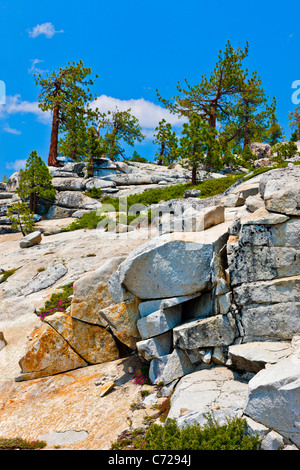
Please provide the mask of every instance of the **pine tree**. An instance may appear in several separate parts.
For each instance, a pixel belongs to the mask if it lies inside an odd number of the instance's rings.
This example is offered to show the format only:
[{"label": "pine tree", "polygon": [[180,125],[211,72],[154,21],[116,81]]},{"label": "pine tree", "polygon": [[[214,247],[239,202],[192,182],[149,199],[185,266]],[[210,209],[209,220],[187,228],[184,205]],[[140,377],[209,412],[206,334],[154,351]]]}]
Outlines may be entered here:
[{"label": "pine tree", "polygon": [[87,79],[87,76],[91,74],[91,69],[84,67],[81,60],[77,64],[73,63],[68,63],[66,67],[53,72],[44,79],[41,74],[36,76],[36,84],[40,86],[42,90],[39,96],[39,107],[44,111],[52,111],[52,126],[48,164],[50,166],[59,166],[57,160],[58,153],[59,131],[67,133],[67,138],[66,145],[62,147],[66,155],[72,157],[77,158],[78,154],[75,149],[76,143],[81,143],[83,136],[82,132],[78,133],[78,127],[82,131],[84,124],[98,118],[98,110],[92,111],[88,103],[94,98],[88,87],[94,83],[94,79]]},{"label": "pine tree", "polygon": [[159,149],[155,159],[159,165],[169,165],[173,162],[178,159],[177,150],[178,144],[178,140],[175,131],[172,131],[172,127],[170,123],[167,123],[165,119],[162,119],[159,124],[155,129],[155,131],[153,143],[158,145]]},{"label": "pine tree", "polygon": [[54,199],[55,195],[55,188],[53,187],[52,180],[49,170],[46,165],[36,151],[32,151],[26,162],[26,166],[25,170],[20,170],[20,178],[17,193],[23,201],[29,199],[29,208],[34,214],[36,211],[37,205],[39,198],[50,200]]},{"label": "pine tree", "polygon": [[209,125],[206,120],[202,119],[200,116],[194,115],[189,118],[189,122],[183,124],[182,137],[180,140],[180,148],[179,150],[182,157],[186,161],[185,165],[192,169],[192,185],[196,185],[196,181],[197,169],[202,166],[207,169],[211,169],[215,165],[220,166],[219,156],[218,152],[219,148],[218,144],[215,139],[214,130],[209,129]]},{"label": "pine tree", "polygon": [[87,145],[88,161],[88,176],[93,176],[94,166],[94,159],[96,158],[100,158],[105,156],[105,150],[103,147],[103,143],[99,137],[97,133],[97,131],[94,126],[91,126],[88,131]]},{"label": "pine tree", "polygon": [[246,145],[241,156],[241,163],[244,167],[249,168],[253,167],[254,162],[257,158],[256,157],[252,152],[249,145]]},{"label": "pine tree", "polygon": [[293,131],[297,131],[298,137],[297,141],[298,140],[300,140],[300,106],[299,106],[295,108],[293,112],[290,112],[288,113],[289,123],[290,126]]},{"label": "pine tree", "polygon": [[98,128],[100,134],[100,129],[105,129],[104,135],[102,136],[103,146],[107,155],[112,161],[119,160],[121,155],[125,159],[124,150],[121,146],[122,141],[131,146],[133,148],[135,141],[141,142],[145,137],[143,134],[137,118],[131,114],[131,108],[126,111],[110,111],[100,114],[100,120]]},{"label": "pine tree", "polygon": [[283,139],[284,139],[284,133],[283,129],[280,125],[277,118],[276,107],[276,98],[274,97],[272,102],[270,106],[268,108],[268,117],[267,124],[266,137],[265,141],[271,145],[272,146],[276,145],[279,142]]},{"label": "pine tree", "polygon": [[249,77],[248,69],[243,69],[243,62],[247,58],[249,49],[248,41],[243,49],[239,47],[235,49],[228,40],[223,53],[221,50],[217,62],[209,77],[202,75],[200,83],[192,87],[185,78],[185,88],[178,83],[177,88],[179,94],[168,99],[163,98],[156,89],[157,96],[167,109],[180,116],[192,116],[196,114],[207,120],[210,129],[217,129],[217,123],[221,124],[222,129],[226,131],[224,135],[219,135],[219,140],[226,142],[236,139],[245,139],[244,147],[248,142],[248,132],[253,132],[255,122],[259,123],[262,118],[261,112],[254,112],[259,106],[264,104],[265,97],[264,92],[261,88],[261,80],[254,71]]},{"label": "pine tree", "polygon": [[228,117],[223,134],[220,138],[225,142],[229,142],[233,140],[241,144],[244,149],[253,141],[262,141],[267,127],[266,119],[269,113],[269,109],[267,107],[267,99],[264,91],[261,86],[261,80],[254,72],[252,76],[249,80],[245,81],[242,91],[235,97],[237,98],[227,105]]}]

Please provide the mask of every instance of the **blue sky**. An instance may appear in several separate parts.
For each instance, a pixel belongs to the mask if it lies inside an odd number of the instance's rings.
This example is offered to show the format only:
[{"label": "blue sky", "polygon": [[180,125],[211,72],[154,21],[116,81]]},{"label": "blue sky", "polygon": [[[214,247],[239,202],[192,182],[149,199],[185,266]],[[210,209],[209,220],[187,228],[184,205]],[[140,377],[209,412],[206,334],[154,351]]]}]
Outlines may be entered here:
[{"label": "blue sky", "polygon": [[[156,95],[156,87],[163,97],[176,95],[176,84],[186,78],[193,85],[199,83],[203,73],[209,75],[217,60],[218,53],[229,39],[234,47],[250,42],[249,56],[245,62],[250,72],[256,70],[262,78],[264,88],[269,98],[276,96],[279,121],[289,138],[288,112],[293,110],[297,104],[292,103],[293,81],[300,80],[299,55],[300,36],[299,25],[299,1],[255,1],[250,2],[230,1],[164,0],[138,1],[134,0],[109,2],[101,0],[84,0],[42,2],[35,0],[0,0],[0,55],[1,59],[0,78],[6,84],[6,104],[0,105],[0,181],[4,174],[10,175],[21,167],[31,151],[36,150],[47,161],[51,127],[49,117],[38,109],[37,104],[39,89],[34,82],[33,72],[39,70],[51,72],[59,67],[63,67],[69,62],[82,60],[86,67],[91,67],[92,75],[99,74],[92,91],[99,97],[99,107],[105,110],[117,106],[124,109],[131,107],[132,111],[139,119],[147,138],[142,144],[136,144],[135,149],[141,155],[153,161],[156,150],[151,138],[153,130],[163,116],[179,129],[180,122],[163,108]],[[129,149],[126,155],[131,156],[134,149]]]}]

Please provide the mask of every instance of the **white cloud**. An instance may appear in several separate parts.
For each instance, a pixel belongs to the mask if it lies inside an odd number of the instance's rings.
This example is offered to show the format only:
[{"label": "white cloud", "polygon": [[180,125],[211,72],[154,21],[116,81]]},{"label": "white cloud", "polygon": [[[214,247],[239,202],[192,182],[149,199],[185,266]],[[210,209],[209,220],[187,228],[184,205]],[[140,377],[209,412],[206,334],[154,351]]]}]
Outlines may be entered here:
[{"label": "white cloud", "polygon": [[[89,104],[93,110],[98,107],[99,111],[105,113],[116,110],[123,111],[131,109],[131,113],[138,119],[141,126],[143,134],[146,136],[146,140],[152,140],[155,127],[157,127],[160,121],[164,119],[171,124],[176,131],[179,131],[183,124],[187,119],[182,117],[180,118],[159,105],[153,103],[142,98],[138,99],[123,100],[111,97],[102,94],[98,99]],[[22,100],[19,94],[14,96],[8,96],[6,106],[0,106],[0,118],[6,118],[11,115],[22,114],[32,114],[36,116],[38,121],[47,124],[51,124],[52,111],[44,112],[38,107],[38,102],[33,102]]]},{"label": "white cloud", "polygon": [[153,139],[153,131],[162,119],[164,119],[175,127],[181,127],[184,122],[186,122],[186,118],[178,118],[178,116],[171,113],[166,109],[142,98],[138,99],[122,100],[104,95],[102,95],[91,103],[91,108],[94,109],[98,107],[99,111],[105,113],[108,111],[113,111],[117,109],[120,111],[131,109],[131,113],[138,119],[140,124],[147,139]]},{"label": "white cloud", "polygon": [[45,62],[42,60],[38,59],[34,59],[30,61],[32,62],[31,66],[28,70],[29,73],[33,73],[33,74],[37,73],[38,74],[47,72],[49,70],[43,70],[37,67],[37,64]]},{"label": "white cloud", "polygon": [[18,130],[10,127],[9,125],[6,125],[3,130],[4,132],[15,135],[20,135],[21,133],[22,132]]},{"label": "white cloud", "polygon": [[36,115],[38,120],[46,124],[50,123],[51,119],[51,112],[43,112],[39,107],[39,102],[33,102],[25,101],[21,100],[21,96],[17,94],[17,95],[7,97],[6,105],[0,108],[0,118],[7,117],[8,115],[21,114],[32,114]]},{"label": "white cloud", "polygon": [[55,28],[52,23],[48,22],[45,23],[36,25],[32,30],[28,33],[31,38],[35,38],[41,35],[45,35],[48,38],[52,38],[55,34],[64,32],[63,30],[57,31],[56,32]]},{"label": "white cloud", "polygon": [[24,169],[26,165],[26,159],[18,159],[13,162],[6,163],[6,169],[10,170],[19,171],[20,169]]}]

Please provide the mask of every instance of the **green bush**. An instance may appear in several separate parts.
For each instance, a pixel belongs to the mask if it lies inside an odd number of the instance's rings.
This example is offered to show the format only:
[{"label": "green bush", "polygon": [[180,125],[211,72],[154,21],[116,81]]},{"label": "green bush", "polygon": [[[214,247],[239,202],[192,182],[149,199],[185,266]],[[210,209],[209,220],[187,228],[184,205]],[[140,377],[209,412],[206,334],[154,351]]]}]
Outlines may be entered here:
[{"label": "green bush", "polygon": [[97,215],[97,211],[92,211],[94,212],[85,213],[81,219],[77,219],[66,227],[62,228],[61,230],[65,232],[70,231],[72,231],[80,229],[92,229],[96,228],[100,221],[104,219],[104,216],[101,216]]},{"label": "green bush", "polygon": [[91,198],[97,199],[101,199],[103,197],[103,193],[102,189],[98,188],[97,189],[94,185],[93,188],[89,191],[84,192],[84,196],[85,195]]},{"label": "green bush", "polygon": [[210,414],[209,414],[207,424],[202,427],[198,424],[187,426],[181,429],[177,425],[176,420],[167,420],[165,425],[154,424],[146,431],[145,436],[141,435],[133,441],[136,449],[141,450],[242,450],[258,450],[260,442],[257,436],[249,436],[245,434],[246,420],[240,418],[228,419],[226,424],[222,425],[218,424]]},{"label": "green bush", "polygon": [[18,268],[16,268],[14,269],[8,270],[1,273],[0,272],[1,282],[4,282],[17,271]]}]

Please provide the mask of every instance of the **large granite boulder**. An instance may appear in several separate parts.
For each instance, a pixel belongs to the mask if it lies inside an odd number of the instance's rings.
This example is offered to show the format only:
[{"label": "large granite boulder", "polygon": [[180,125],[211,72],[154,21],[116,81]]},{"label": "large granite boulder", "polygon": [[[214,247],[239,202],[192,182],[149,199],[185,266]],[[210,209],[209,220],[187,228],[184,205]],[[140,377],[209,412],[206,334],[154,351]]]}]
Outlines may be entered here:
[{"label": "large granite boulder", "polygon": [[253,142],[249,144],[249,146],[251,151],[258,159],[265,158],[270,158],[272,155],[272,148],[269,144],[265,143],[257,142]]},{"label": "large granite boulder", "polygon": [[260,180],[260,192],[265,201],[265,205],[268,210],[285,214],[300,216],[300,167],[297,165],[289,164],[289,168],[276,169],[266,173]]},{"label": "large granite boulder", "polygon": [[211,285],[211,266],[215,252],[219,252],[227,241],[227,224],[221,224],[203,232],[189,233],[177,232],[156,237],[133,251],[120,266],[119,270],[121,283],[133,294],[143,300],[190,295],[200,291]]}]

